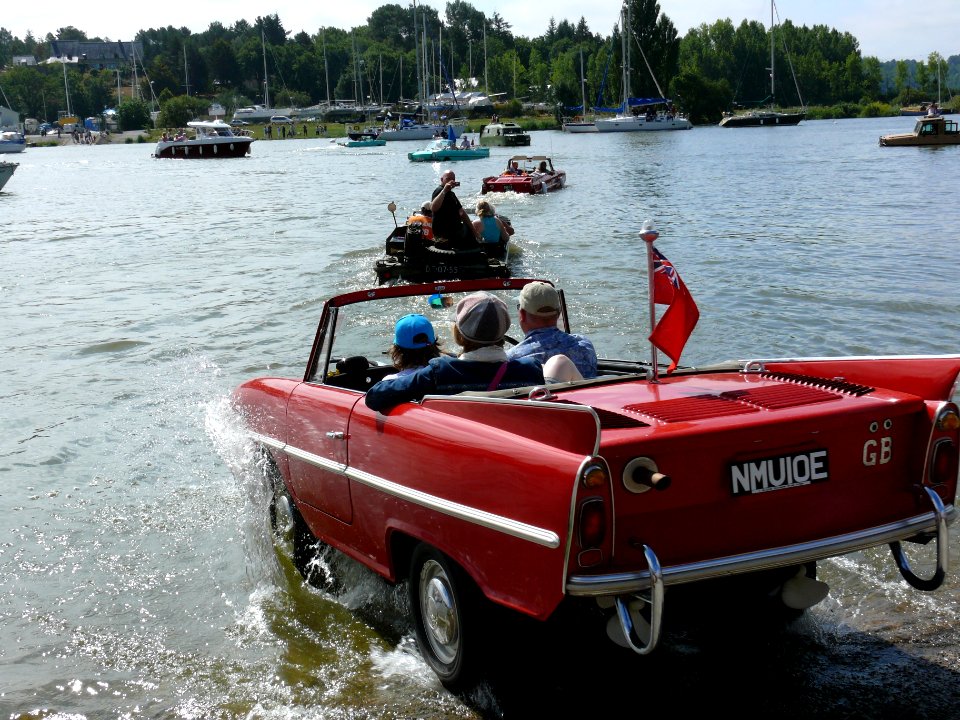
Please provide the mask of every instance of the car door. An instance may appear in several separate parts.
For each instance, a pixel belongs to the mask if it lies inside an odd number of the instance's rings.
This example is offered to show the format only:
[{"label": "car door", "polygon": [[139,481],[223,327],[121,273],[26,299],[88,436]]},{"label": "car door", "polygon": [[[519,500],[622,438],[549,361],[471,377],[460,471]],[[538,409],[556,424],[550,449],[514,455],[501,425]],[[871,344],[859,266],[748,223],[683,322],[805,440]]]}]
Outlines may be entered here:
[{"label": "car door", "polygon": [[287,451],[293,488],[299,500],[344,523],[353,523],[353,513],[349,481],[345,473],[347,465],[347,435],[349,419],[354,406],[363,396],[357,392],[331,386],[306,382],[300,384],[293,393],[288,404],[289,433]]}]

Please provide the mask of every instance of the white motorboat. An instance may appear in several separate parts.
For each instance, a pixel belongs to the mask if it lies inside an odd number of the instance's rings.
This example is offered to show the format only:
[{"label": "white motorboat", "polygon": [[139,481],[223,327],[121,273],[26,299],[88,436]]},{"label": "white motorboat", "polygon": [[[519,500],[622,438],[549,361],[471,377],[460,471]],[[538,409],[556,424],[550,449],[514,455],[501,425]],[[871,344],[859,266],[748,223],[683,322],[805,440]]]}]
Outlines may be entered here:
[{"label": "white motorboat", "polygon": [[0,134],[0,153],[19,153],[24,151],[26,147],[26,143],[24,135],[14,131],[5,131]]},{"label": "white motorboat", "polygon": [[220,121],[193,121],[186,124],[195,132],[193,137],[186,136],[168,137],[164,132],[164,137],[158,142],[154,154],[155,158],[188,158],[199,159],[243,157],[249,153],[254,138],[247,134],[237,134],[227,123]]},{"label": "white motorboat", "polygon": [[447,137],[449,133],[448,128],[452,126],[457,137],[463,134],[466,127],[466,120],[462,118],[454,118],[445,123],[416,123],[400,124],[394,127],[385,126],[380,133],[380,139],[391,141],[416,140],[427,140],[437,136]]}]

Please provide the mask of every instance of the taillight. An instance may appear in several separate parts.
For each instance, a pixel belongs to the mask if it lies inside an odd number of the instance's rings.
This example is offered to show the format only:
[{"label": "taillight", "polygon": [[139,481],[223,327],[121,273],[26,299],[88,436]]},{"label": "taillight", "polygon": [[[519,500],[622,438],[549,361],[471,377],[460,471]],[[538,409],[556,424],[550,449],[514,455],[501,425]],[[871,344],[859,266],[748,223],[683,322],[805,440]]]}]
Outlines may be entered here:
[{"label": "taillight", "polygon": [[953,482],[958,476],[958,453],[956,445],[951,439],[942,438],[934,443],[930,467],[930,485],[939,485]]},{"label": "taillight", "polygon": [[589,498],[582,503],[580,507],[579,530],[579,539],[581,548],[585,550],[599,548],[604,540],[606,533],[606,522],[604,502],[599,498]]},{"label": "taillight", "polygon": [[939,412],[936,422],[936,429],[940,431],[951,432],[960,429],[960,417],[955,407],[949,406]]}]

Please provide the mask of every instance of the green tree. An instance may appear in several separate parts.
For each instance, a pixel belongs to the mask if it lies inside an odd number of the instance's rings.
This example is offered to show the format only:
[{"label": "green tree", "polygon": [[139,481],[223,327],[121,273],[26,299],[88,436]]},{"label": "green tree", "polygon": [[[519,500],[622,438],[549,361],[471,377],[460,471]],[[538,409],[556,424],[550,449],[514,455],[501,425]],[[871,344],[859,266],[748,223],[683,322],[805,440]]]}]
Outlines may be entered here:
[{"label": "green tree", "polygon": [[207,109],[208,103],[203,99],[182,95],[170,99],[162,105],[160,114],[156,124],[161,127],[184,127],[190,121],[205,114]]},{"label": "green tree", "polygon": [[910,76],[907,64],[903,59],[896,62],[895,76],[894,83],[897,94],[900,95],[908,88]]},{"label": "green tree", "polygon": [[151,125],[149,107],[147,103],[138,99],[128,99],[121,102],[117,110],[118,120],[120,131],[137,130],[146,128]]},{"label": "green tree", "polygon": [[682,70],[672,84],[674,99],[679,108],[688,115],[691,122],[695,124],[710,123],[716,124],[721,118],[723,110],[728,107],[731,90],[726,79],[712,80],[689,70]]}]

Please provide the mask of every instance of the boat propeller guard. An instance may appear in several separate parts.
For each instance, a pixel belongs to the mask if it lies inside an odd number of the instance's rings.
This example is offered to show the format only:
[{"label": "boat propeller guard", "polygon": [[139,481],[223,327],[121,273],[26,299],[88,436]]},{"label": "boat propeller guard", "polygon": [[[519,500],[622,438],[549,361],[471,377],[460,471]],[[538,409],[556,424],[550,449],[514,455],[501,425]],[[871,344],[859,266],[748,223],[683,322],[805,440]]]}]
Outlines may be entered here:
[{"label": "boat propeller guard", "polygon": [[[664,594],[662,573],[659,561],[652,549],[644,545],[643,550],[650,574],[651,584],[649,598],[636,595],[621,595],[616,598],[615,604],[621,630],[628,646],[637,654],[646,655],[652,652],[658,644],[661,629]],[[641,639],[637,626],[648,622],[639,616],[638,607],[642,602],[650,605],[649,629],[646,640]]]},{"label": "boat propeller guard", "polygon": [[938,494],[928,487],[924,488],[934,507],[934,512],[936,520],[937,565],[936,570],[932,577],[928,579],[920,578],[914,574],[898,540],[889,544],[896,564],[903,578],[913,587],[922,591],[933,591],[941,586],[949,567],[949,541],[947,521],[945,508]]}]

